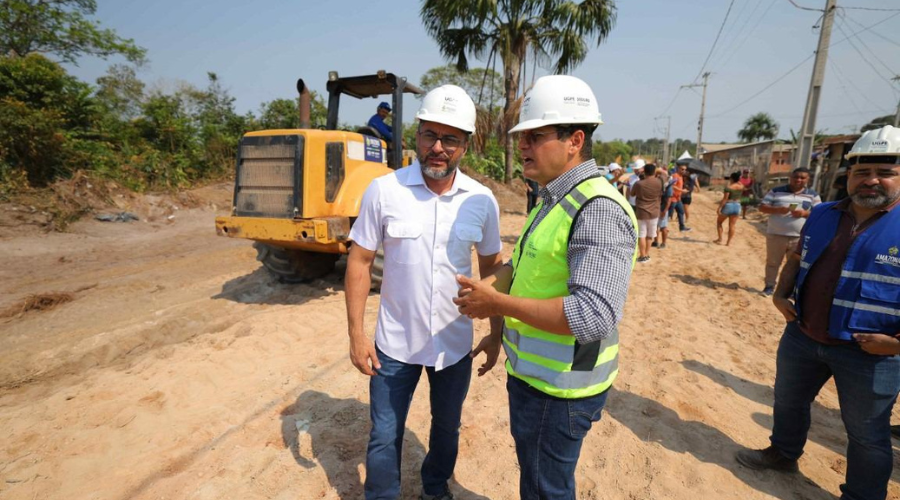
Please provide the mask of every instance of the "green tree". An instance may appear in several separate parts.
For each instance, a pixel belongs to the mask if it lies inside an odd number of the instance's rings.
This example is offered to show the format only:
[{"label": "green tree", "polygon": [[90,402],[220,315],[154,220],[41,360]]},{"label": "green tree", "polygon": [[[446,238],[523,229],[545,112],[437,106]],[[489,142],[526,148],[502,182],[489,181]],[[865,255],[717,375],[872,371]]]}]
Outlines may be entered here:
[{"label": "green tree", "polygon": [[778,134],[779,124],[767,113],[761,112],[751,116],[745,121],[742,129],[738,131],[737,135],[742,142],[750,143],[760,140],[768,140],[775,139]]},{"label": "green tree", "polygon": [[[554,73],[566,73],[581,63],[588,53],[587,38],[594,39],[598,46],[607,38],[615,22],[615,5],[613,0],[584,0],[580,2],[561,0],[424,0],[420,13],[427,32],[436,40],[443,56],[455,62],[459,71],[467,71],[469,54],[479,59],[487,55],[487,67],[494,57],[501,57],[504,79],[504,130],[508,130],[515,118],[521,76],[530,52],[533,62],[552,63]],[[514,147],[512,138],[507,134],[504,139],[505,161],[505,181],[511,182],[514,170]]]},{"label": "green tree", "polygon": [[599,165],[607,165],[619,158],[623,162],[627,162],[632,154],[632,148],[626,143],[620,140],[612,140],[614,141],[602,142],[598,141],[593,143],[592,156]]},{"label": "green tree", "polygon": [[[290,99],[282,98],[261,104],[260,115],[256,126],[261,129],[294,129],[299,127],[299,98]],[[326,123],[327,109],[325,102],[315,91],[311,91],[310,100],[310,128],[324,128]]]},{"label": "green tree", "polygon": [[862,126],[859,133],[863,133],[867,131],[883,127],[887,125],[893,125],[895,116],[894,114],[890,114],[875,118],[867,124]]},{"label": "green tree", "polygon": [[90,96],[91,90],[88,85],[71,76],[59,65],[38,54],[32,54],[26,57],[0,57],[0,163],[5,172],[2,176],[9,177],[10,169],[25,173],[30,184],[34,186],[44,186],[58,176],[65,175],[71,171],[70,160],[74,152],[72,140],[84,136],[89,130],[95,115],[95,105]]},{"label": "green tree", "polygon": [[96,79],[97,87],[95,95],[98,101],[105,111],[114,117],[123,120],[131,120],[139,115],[142,101],[144,97],[145,84],[137,78],[134,67],[117,64],[109,67],[106,74]]},{"label": "green tree", "polygon": [[99,23],[88,19],[97,9],[96,0],[0,0],[0,55],[25,56],[32,53],[49,54],[59,57],[61,61],[73,63],[82,55],[90,55],[105,58],[119,53],[132,62],[140,64],[145,61],[146,50],[135,45],[133,39],[123,39],[112,30],[100,28]]},{"label": "green tree", "polygon": [[448,65],[431,68],[422,76],[421,86],[426,92],[444,84],[452,84],[463,88],[470,96],[477,105],[487,109],[492,112],[499,106],[503,98],[502,76],[495,71],[483,68],[471,68],[465,72],[460,72],[455,65],[449,64]]}]

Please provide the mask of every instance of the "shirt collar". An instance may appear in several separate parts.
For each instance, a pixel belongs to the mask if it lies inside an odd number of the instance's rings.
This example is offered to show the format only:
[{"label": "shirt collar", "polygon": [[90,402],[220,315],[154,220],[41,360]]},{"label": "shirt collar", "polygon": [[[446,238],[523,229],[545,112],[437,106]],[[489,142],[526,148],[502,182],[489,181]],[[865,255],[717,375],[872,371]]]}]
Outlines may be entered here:
[{"label": "shirt collar", "polygon": [[546,201],[548,205],[554,203],[570,192],[574,187],[584,180],[593,177],[599,176],[599,171],[594,159],[589,159],[564,173],[547,184],[539,193],[542,199]]}]

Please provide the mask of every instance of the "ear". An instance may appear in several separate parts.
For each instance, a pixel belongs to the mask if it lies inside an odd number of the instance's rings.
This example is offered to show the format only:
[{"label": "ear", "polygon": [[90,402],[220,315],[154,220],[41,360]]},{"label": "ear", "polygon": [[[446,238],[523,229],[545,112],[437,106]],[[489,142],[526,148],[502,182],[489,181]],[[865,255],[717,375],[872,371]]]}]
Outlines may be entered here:
[{"label": "ear", "polygon": [[584,131],[580,130],[575,130],[570,137],[571,141],[570,152],[577,155],[580,154],[582,148],[585,141],[585,136]]}]

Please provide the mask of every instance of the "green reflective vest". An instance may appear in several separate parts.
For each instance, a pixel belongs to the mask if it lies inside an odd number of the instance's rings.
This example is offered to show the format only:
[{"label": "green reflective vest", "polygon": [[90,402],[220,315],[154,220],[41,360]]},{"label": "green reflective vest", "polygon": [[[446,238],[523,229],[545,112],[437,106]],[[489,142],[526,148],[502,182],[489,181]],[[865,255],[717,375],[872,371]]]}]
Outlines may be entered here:
[{"label": "green reflective vest", "polygon": [[[506,366],[507,372],[546,394],[567,399],[588,397],[603,392],[611,386],[618,372],[618,328],[603,340],[583,345],[578,343],[574,336],[555,334],[540,330],[512,317],[505,317],[503,343],[507,358]],[[571,226],[580,209],[591,199],[605,197],[617,202],[626,212],[637,230],[637,220],[632,209],[623,196],[603,178],[595,177],[581,182],[552,208],[523,244],[524,231],[520,236],[513,254],[513,281],[509,292],[511,296],[544,299],[569,296],[567,284],[570,275],[567,262],[567,250]],[[530,227],[543,202],[530,213],[525,228]],[[632,266],[637,256],[636,247],[632,260]]]}]

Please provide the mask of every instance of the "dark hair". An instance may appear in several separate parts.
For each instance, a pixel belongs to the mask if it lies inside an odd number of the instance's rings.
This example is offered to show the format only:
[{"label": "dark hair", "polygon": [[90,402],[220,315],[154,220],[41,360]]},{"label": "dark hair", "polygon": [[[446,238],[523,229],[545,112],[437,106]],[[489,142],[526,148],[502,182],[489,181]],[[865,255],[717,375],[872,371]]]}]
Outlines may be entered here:
[{"label": "dark hair", "polygon": [[731,181],[732,182],[738,182],[741,177],[741,173],[739,172],[734,172],[730,174],[729,178]]},{"label": "dark hair", "polygon": [[597,128],[597,124],[571,124],[567,125],[555,125],[559,140],[563,140],[571,136],[575,131],[579,130],[583,131],[585,138],[583,145],[580,152],[580,158],[582,161],[586,161],[592,158],[592,142],[591,138],[593,133]]},{"label": "dark hair", "polygon": [[654,175],[657,168],[658,167],[654,164],[646,164],[644,168],[644,174],[649,177]]},{"label": "dark hair", "polygon": [[799,167],[792,170],[791,174],[794,175],[794,174],[803,173],[810,174],[810,170],[808,168],[804,167]]}]

